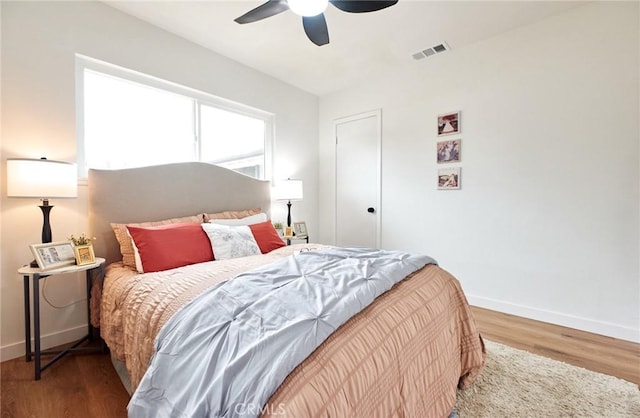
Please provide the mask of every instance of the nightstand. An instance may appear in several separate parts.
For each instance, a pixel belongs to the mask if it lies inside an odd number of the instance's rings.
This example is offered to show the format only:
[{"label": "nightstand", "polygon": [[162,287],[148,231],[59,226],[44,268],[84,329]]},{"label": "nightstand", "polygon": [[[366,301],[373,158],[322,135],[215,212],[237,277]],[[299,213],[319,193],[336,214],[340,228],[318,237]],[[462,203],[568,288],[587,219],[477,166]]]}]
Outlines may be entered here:
[{"label": "nightstand", "polygon": [[[25,340],[26,361],[29,362],[34,356],[35,380],[40,380],[41,372],[70,352],[83,351],[104,351],[104,346],[96,347],[78,347],[83,341],[93,340],[94,329],[91,324],[90,315],[91,290],[94,279],[102,280],[104,276],[104,267],[105,259],[96,257],[95,262],[90,264],[67,266],[55,269],[47,270],[25,266],[19,269],[18,273],[23,275],[24,290]],[[77,341],[70,347],[64,350],[58,351],[53,350],[41,351],[40,344],[41,337],[40,322],[40,296],[39,283],[41,279],[51,276],[63,274],[76,273],[86,271],[86,286],[88,330],[87,335]],[[30,303],[32,299],[33,306],[34,352],[31,351],[31,330]],[[54,358],[42,366],[40,356],[56,354]],[[30,292],[29,278],[32,282],[33,293]]]},{"label": "nightstand", "polygon": [[294,237],[288,238],[286,239],[286,243],[287,245],[291,245],[292,241],[301,241],[306,240],[307,245],[309,242],[309,238],[308,236],[302,237],[292,236]]}]

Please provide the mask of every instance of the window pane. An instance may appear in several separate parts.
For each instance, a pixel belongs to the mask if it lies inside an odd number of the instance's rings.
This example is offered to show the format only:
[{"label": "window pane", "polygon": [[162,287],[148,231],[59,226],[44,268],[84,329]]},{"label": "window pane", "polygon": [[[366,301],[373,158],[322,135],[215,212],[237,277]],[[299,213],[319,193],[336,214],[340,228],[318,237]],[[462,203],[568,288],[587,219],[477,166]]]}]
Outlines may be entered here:
[{"label": "window pane", "polygon": [[204,105],[200,106],[200,132],[201,142],[200,146],[201,160],[209,162],[258,178],[264,178],[265,152],[265,124],[263,120]]},{"label": "window pane", "polygon": [[194,160],[193,99],[169,92],[88,70],[84,70],[84,134],[85,160],[88,167],[95,168],[125,168]]}]

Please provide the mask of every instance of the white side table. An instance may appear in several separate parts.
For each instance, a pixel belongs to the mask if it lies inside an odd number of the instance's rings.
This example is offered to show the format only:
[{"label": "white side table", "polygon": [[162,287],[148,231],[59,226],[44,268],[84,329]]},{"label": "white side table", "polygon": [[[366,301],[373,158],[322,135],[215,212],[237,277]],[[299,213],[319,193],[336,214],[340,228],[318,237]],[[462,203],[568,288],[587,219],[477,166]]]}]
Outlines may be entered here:
[{"label": "white side table", "polygon": [[[35,380],[40,380],[41,372],[65,355],[74,351],[103,351],[105,347],[78,347],[82,342],[93,339],[94,329],[91,324],[90,305],[92,283],[96,279],[102,280],[104,276],[104,269],[105,259],[96,257],[95,262],[90,264],[67,266],[55,269],[47,270],[25,266],[17,270],[23,276],[25,316],[25,339],[26,361],[31,361],[32,354],[34,356]],[[61,351],[50,350],[41,352],[40,342],[41,338],[40,321],[39,281],[43,278],[61,274],[78,273],[86,270],[86,285],[88,334],[77,341],[70,347]],[[31,334],[30,299],[33,303],[34,319],[33,323],[34,333],[34,352],[31,351]],[[54,358],[41,367],[41,355],[57,354]],[[33,293],[31,295],[29,281],[30,277],[33,285]]]},{"label": "white side table", "polygon": [[287,247],[288,246],[290,245],[295,241],[306,241],[307,245],[309,243],[309,239],[308,235],[303,237],[294,236],[289,238],[285,238]]}]

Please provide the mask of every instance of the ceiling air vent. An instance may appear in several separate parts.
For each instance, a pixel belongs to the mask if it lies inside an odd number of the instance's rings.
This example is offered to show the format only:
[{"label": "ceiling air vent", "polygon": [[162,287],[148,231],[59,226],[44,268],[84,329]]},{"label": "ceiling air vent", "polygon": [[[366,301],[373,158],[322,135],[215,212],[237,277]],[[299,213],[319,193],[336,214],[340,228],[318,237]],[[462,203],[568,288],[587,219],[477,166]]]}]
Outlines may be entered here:
[{"label": "ceiling air vent", "polygon": [[426,58],[425,54],[421,51],[412,55],[413,59],[416,60],[420,60]]},{"label": "ceiling air vent", "polygon": [[446,42],[441,43],[434,46],[412,54],[413,60],[420,60],[449,50],[450,49]]}]

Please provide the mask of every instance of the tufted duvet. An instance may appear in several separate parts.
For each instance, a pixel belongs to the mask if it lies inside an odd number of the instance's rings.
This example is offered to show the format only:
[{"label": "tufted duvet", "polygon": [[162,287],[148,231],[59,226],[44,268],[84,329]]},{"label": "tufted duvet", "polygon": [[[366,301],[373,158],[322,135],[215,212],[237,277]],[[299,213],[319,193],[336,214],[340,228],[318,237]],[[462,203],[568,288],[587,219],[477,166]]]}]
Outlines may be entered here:
[{"label": "tufted duvet", "polygon": [[[457,280],[428,260],[416,261],[408,270],[398,258],[395,263],[401,269],[388,269],[394,262],[383,263],[384,274],[363,272],[363,277],[383,277],[372,287],[370,282],[355,291],[347,279],[336,281],[345,293],[309,288],[305,285],[299,305],[303,312],[322,312],[322,326],[313,326],[287,334],[285,340],[268,349],[259,344],[258,351],[248,355],[242,351],[257,335],[245,337],[233,336],[235,346],[222,338],[214,347],[231,349],[231,356],[218,351],[212,356],[210,346],[199,353],[193,340],[186,358],[193,364],[176,368],[190,370],[175,388],[165,387],[171,398],[182,390],[188,399],[191,393],[201,392],[203,386],[215,385],[216,375],[227,384],[214,397],[194,397],[192,408],[206,411],[204,416],[338,416],[447,416],[455,402],[456,388],[470,385],[484,364],[484,348]],[[302,245],[283,248],[264,255],[204,263],[167,271],[140,275],[117,264],[109,266],[104,284],[100,312],[101,334],[116,357],[125,362],[134,389],[144,381],[134,398],[162,380],[180,379],[167,365],[150,363],[155,351],[154,343],[159,334],[166,334],[190,306],[208,300],[209,307],[204,312],[216,309],[219,299],[206,299],[206,295],[240,281],[233,278],[246,271],[261,267],[272,273],[271,283],[279,275],[271,268]],[[277,313],[273,323],[263,323],[264,315],[237,319],[249,325],[258,318],[261,324],[241,327],[250,331],[294,327],[280,317],[295,318],[299,315],[273,304],[268,310]],[[340,307],[331,315],[313,304],[325,295]],[[225,371],[215,359],[232,358],[234,366]],[[150,364],[160,369],[159,373],[142,380]],[[250,291],[241,286],[239,294],[226,300],[234,302]],[[230,334],[226,325],[213,330],[215,335]],[[235,397],[229,394],[246,385],[245,394]],[[278,376],[272,380],[261,372],[261,367]],[[344,274],[341,267],[329,274],[329,278]],[[205,321],[208,325],[221,314],[212,313]],[[342,251],[323,249],[313,245],[316,253]],[[213,406],[202,407],[208,399],[216,399]],[[258,298],[268,301],[273,289]],[[288,260],[302,260],[307,254],[303,253]],[[178,334],[173,341],[179,344],[185,337]],[[282,300],[296,298],[285,292]],[[172,355],[177,348],[172,346],[166,351]],[[206,370],[199,378],[195,375],[197,370]],[[210,341],[214,336],[205,335],[203,340]],[[158,344],[164,348],[163,339],[158,337]],[[286,269],[284,277],[292,274]],[[292,264],[284,259],[281,264]],[[168,416],[179,416],[176,411]]]}]

